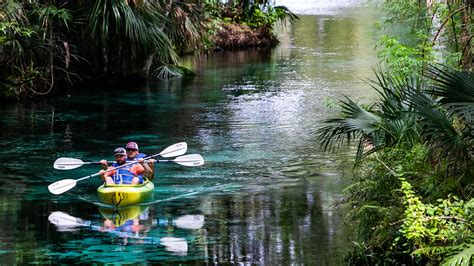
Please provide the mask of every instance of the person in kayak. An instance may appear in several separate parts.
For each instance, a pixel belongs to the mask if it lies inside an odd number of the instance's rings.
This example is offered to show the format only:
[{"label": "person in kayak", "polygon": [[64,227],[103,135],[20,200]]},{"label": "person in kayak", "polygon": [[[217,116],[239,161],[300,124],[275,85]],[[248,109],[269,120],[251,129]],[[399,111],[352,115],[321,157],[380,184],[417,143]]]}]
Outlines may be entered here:
[{"label": "person in kayak", "polygon": [[146,157],[146,154],[142,153],[139,152],[138,144],[135,142],[128,142],[125,147],[125,148],[127,152],[127,160],[131,161],[132,160],[139,160],[137,159],[142,158]]},{"label": "person in kayak", "polygon": [[[146,154],[142,153],[139,152],[138,144],[135,142],[129,142],[126,144],[127,160],[128,162],[140,160],[138,159],[146,157]],[[154,180],[154,164],[156,160],[155,159],[151,159],[147,161],[149,162],[148,163],[143,165],[146,171],[146,178],[150,180]]]},{"label": "person in kayak", "polygon": [[[125,149],[126,153],[126,162],[128,163],[133,161],[137,161],[146,157],[146,154],[138,152],[140,151],[136,142],[128,142]],[[157,161],[154,159],[149,159],[146,163],[140,164],[144,167],[145,171],[145,177],[149,180],[153,180],[154,178],[154,163]],[[109,168],[108,167],[107,160],[100,160],[101,168],[105,170]]]},{"label": "person in kayak", "polygon": [[[137,159],[138,163],[128,165],[124,167],[106,172],[104,169],[99,172],[102,180],[108,185],[115,184],[138,184],[143,183],[143,177],[147,170],[144,166],[146,164],[142,158]],[[116,162],[110,167],[108,169],[114,168],[125,164],[130,163],[127,159],[127,154],[125,149],[121,147],[114,149],[114,157]]]}]

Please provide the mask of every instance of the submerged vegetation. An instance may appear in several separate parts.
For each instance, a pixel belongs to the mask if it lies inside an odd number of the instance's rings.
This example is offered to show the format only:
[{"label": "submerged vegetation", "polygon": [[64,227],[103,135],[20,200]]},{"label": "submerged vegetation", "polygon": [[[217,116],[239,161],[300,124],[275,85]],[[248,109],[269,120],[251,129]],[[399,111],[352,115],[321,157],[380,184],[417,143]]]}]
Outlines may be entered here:
[{"label": "submerged vegetation", "polygon": [[18,100],[47,95],[61,87],[74,84],[80,80],[113,80],[133,77],[148,78],[166,78],[190,72],[180,66],[180,56],[186,53],[205,52],[216,48],[223,49],[267,45],[271,45],[277,42],[273,33],[273,27],[278,20],[297,18],[284,7],[276,7],[266,0],[221,2],[216,0],[198,1],[176,1],[166,0],[146,1],[132,0],[112,1],[108,0],[88,1],[21,1],[5,0],[0,3],[0,60],[2,67],[0,77],[0,98]]},{"label": "submerged vegetation", "polygon": [[336,151],[351,144],[357,145],[353,180],[346,189],[347,197],[345,202],[352,208],[347,217],[358,236],[355,248],[348,258],[349,264],[391,264],[395,263],[418,264],[472,265],[474,258],[474,136],[474,74],[472,70],[471,40],[472,8],[470,1],[435,1],[426,3],[418,1],[387,1],[385,5],[390,19],[383,24],[386,31],[393,23],[412,26],[410,31],[384,36],[378,46],[381,65],[375,71],[376,80],[367,82],[380,95],[369,104],[361,104],[349,98],[340,99],[341,116],[337,118],[326,120],[318,132],[317,142],[326,150]]}]

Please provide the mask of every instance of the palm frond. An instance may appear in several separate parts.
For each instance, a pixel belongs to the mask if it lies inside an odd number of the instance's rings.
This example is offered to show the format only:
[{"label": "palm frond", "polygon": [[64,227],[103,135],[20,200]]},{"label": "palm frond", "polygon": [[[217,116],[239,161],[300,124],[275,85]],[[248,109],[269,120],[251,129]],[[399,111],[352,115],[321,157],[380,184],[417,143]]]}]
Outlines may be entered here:
[{"label": "palm frond", "polygon": [[345,100],[341,100],[340,102],[342,117],[340,118],[328,119],[322,122],[327,125],[317,130],[317,142],[321,144],[325,151],[330,150],[334,151],[340,149],[344,144],[349,144],[353,141],[358,140],[360,148],[361,144],[361,141],[369,136],[373,135],[373,133],[379,129],[380,117],[379,117],[371,112],[364,109],[348,98],[346,96]]},{"label": "palm frond", "polygon": [[62,8],[58,8],[54,6],[45,6],[34,10],[32,13],[38,15],[38,19],[40,20],[43,27],[49,27],[49,23],[55,22],[67,28],[69,27],[69,24],[73,18],[70,10]]},{"label": "palm frond", "polygon": [[277,14],[279,14],[277,19],[284,23],[286,23],[286,19],[288,19],[290,23],[293,23],[300,19],[299,18],[299,17],[285,6],[275,6],[275,10]]},{"label": "palm frond", "polygon": [[179,77],[185,75],[195,75],[195,73],[188,69],[184,67],[171,65],[163,65],[158,68],[153,72],[152,76],[157,78],[158,79],[166,80],[175,77]]},{"label": "palm frond", "polygon": [[449,158],[460,158],[466,161],[469,156],[469,152],[470,148],[469,143],[466,142],[453,125],[453,121],[446,115],[444,110],[440,109],[435,103],[422,92],[411,90],[408,95],[408,99],[414,108],[413,112],[419,117],[419,121],[421,128],[421,133],[426,143],[428,143],[433,154],[436,154],[444,157],[450,155]]},{"label": "palm frond", "polygon": [[173,2],[170,7],[168,14],[169,24],[165,29],[167,34],[176,46],[179,52],[185,52],[189,50],[198,50],[206,33],[206,26],[203,20],[203,11],[194,4]]},{"label": "palm frond", "polygon": [[0,17],[2,22],[13,22],[20,26],[24,26],[28,24],[29,23],[27,17],[25,16],[25,12],[21,3],[16,1],[9,0],[4,2],[0,3]]},{"label": "palm frond", "polygon": [[427,75],[436,83],[427,90],[427,92],[439,98],[439,103],[443,105],[447,110],[450,116],[455,115],[465,122],[467,126],[471,128],[474,123],[474,74],[471,72],[433,66],[427,70]]},{"label": "palm frond", "polygon": [[384,119],[380,126],[384,129],[386,135],[384,141],[387,146],[395,146],[399,144],[403,143],[409,146],[413,145],[419,141],[420,131],[419,127],[416,122],[416,118],[410,113],[404,113],[403,115],[397,118]]},{"label": "palm frond", "polygon": [[465,244],[457,246],[451,248],[460,250],[459,252],[447,257],[445,261],[444,261],[442,265],[445,266],[452,266],[471,265],[474,261],[474,244]]},{"label": "palm frond", "polygon": [[417,87],[418,81],[414,78],[405,79],[403,80],[394,76],[386,75],[380,67],[378,67],[373,69],[377,80],[366,80],[366,83],[369,85],[379,93],[380,100],[377,104],[378,109],[382,113],[387,117],[398,118],[400,117],[402,112],[409,111],[409,106],[406,101],[406,92],[411,88]]},{"label": "palm frond", "polygon": [[158,61],[164,63],[170,63],[179,64],[179,58],[174,49],[172,42],[163,29],[168,23],[160,4],[152,1],[138,1],[132,5],[125,1],[118,1],[98,0],[92,5],[89,17],[89,27],[93,36],[99,37],[101,42],[109,49],[109,53],[119,52],[114,55],[118,61],[115,65],[124,67],[127,66],[140,68],[141,65],[152,56]]}]

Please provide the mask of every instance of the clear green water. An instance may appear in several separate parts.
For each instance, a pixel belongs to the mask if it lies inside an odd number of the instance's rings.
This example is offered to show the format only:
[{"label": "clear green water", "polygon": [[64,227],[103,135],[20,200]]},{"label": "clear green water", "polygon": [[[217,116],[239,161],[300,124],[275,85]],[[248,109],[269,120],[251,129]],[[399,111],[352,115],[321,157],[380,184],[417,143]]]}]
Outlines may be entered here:
[{"label": "clear green water", "polygon": [[[112,263],[177,263],[312,264],[332,265],[341,264],[344,252],[351,248],[350,239],[343,226],[344,209],[333,205],[342,198],[345,175],[349,174],[347,156],[324,154],[314,146],[315,133],[320,120],[334,115],[337,110],[326,107],[343,94],[358,98],[374,98],[374,94],[360,79],[372,77],[371,67],[376,63],[374,48],[375,38],[372,24],[378,15],[374,10],[368,8],[351,9],[330,15],[302,16],[298,23],[285,29],[281,34],[282,42],[276,49],[222,53],[190,58],[185,63],[199,73],[195,78],[136,86],[127,83],[109,87],[84,87],[67,97],[33,105],[2,105],[0,115],[2,123],[0,185],[0,261],[5,264]],[[79,178],[97,172],[97,166],[85,166],[69,171],[54,170],[52,166],[55,159],[62,156],[80,158],[85,161],[96,161],[103,158],[112,159],[111,153],[115,147],[124,145],[129,141],[137,141],[143,153],[154,154],[175,142],[186,141],[189,147],[188,153],[198,153],[204,156],[206,165],[195,168],[166,164],[157,165],[154,201],[145,205],[142,213],[130,211],[128,218],[134,218],[118,228],[111,227],[107,219],[120,223],[127,218],[127,214],[104,211],[97,201],[96,189],[101,182],[96,178],[79,182],[70,192],[58,196],[50,195],[47,184],[66,178]],[[82,226],[58,227],[47,218],[56,210],[81,219]],[[185,226],[176,223],[189,215],[198,215]],[[165,237],[172,237],[179,242],[169,244]]]}]

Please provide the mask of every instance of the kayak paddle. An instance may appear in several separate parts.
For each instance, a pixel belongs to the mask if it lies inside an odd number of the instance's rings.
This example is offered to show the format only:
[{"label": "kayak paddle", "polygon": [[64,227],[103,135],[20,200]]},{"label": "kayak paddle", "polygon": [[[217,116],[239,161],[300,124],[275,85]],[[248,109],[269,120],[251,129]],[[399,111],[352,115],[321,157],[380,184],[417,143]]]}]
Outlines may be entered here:
[{"label": "kayak paddle", "polygon": [[[91,175],[90,175],[77,179],[66,179],[55,182],[49,185],[48,189],[50,193],[58,195],[63,193],[75,187],[78,182],[92,177],[99,176],[101,173],[96,173]],[[161,153],[146,157],[143,159],[145,160],[149,159],[166,154],[166,156],[178,156],[175,154],[181,154],[185,153],[187,149],[187,145],[184,141],[170,146],[161,152]],[[105,170],[104,173],[119,169],[132,164],[138,163],[138,161],[134,161],[129,163],[128,163],[115,167]],[[192,163],[186,162],[181,162],[180,164],[188,166],[196,166],[201,165],[205,162],[198,160],[197,164],[195,159],[194,163],[198,165],[193,165]]]},{"label": "kayak paddle", "polygon": [[[84,162],[80,159],[74,158],[61,157],[56,160],[53,165],[54,169],[63,170],[71,170],[83,166],[81,165],[96,164],[100,164],[100,162]],[[154,157],[159,156],[165,158],[174,157],[182,155],[186,152],[187,148],[187,144],[185,142],[181,142],[170,146],[164,150],[159,154]],[[109,165],[115,162],[107,162]]]},{"label": "kayak paddle", "polygon": [[[166,219],[154,219],[153,223],[160,225],[166,226],[171,225],[184,229],[199,229],[203,227],[204,223],[204,215],[184,215],[174,219],[170,220]],[[91,226],[92,222],[90,221],[85,221],[79,218],[72,216],[67,213],[59,211],[55,211],[50,214],[48,218],[49,222],[55,225],[59,228],[64,229],[68,228],[70,229],[78,227],[86,227]]]},{"label": "kayak paddle", "polygon": [[204,164],[204,160],[202,156],[198,154],[190,154],[188,155],[180,156],[172,160],[158,160],[155,162],[162,163],[172,162],[185,166],[190,166],[192,167],[196,166],[200,166]]},{"label": "kayak paddle", "polygon": [[[100,162],[84,162],[80,159],[63,157],[59,157],[54,163],[53,166],[55,169],[62,170],[69,170],[77,168],[83,165],[94,164],[100,164]],[[109,162],[108,160],[107,164],[111,164],[115,162]]]}]

